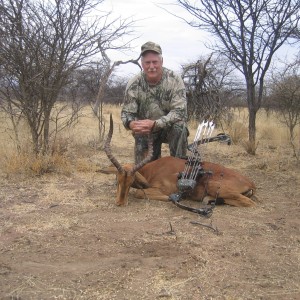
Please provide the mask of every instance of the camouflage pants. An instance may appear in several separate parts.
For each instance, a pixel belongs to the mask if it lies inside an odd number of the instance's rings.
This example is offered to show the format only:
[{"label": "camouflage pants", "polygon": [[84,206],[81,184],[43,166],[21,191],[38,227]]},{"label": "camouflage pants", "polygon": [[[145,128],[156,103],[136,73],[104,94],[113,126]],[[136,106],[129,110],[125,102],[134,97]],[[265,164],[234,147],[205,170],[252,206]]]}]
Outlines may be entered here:
[{"label": "camouflage pants", "polygon": [[[185,124],[174,124],[170,127],[168,127],[161,130],[152,134],[153,138],[153,155],[151,160],[155,160],[161,157],[161,149],[162,143],[166,143],[169,145],[170,155],[176,157],[186,157],[187,148],[188,144],[188,140],[187,138],[189,134],[188,130]],[[141,136],[138,135],[134,136],[135,140],[135,163],[140,162],[143,158],[147,156],[148,150],[148,141],[147,136]]]}]

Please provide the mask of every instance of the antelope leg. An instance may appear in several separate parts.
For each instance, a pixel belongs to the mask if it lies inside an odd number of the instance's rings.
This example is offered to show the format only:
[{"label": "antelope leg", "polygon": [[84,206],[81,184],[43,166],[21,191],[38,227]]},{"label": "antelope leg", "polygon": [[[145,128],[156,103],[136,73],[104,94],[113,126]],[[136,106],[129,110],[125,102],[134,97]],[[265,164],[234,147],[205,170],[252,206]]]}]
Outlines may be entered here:
[{"label": "antelope leg", "polygon": [[241,207],[249,207],[254,206],[256,205],[254,201],[240,194],[233,198],[222,198],[224,199],[224,203],[232,206]]},{"label": "antelope leg", "polygon": [[136,198],[143,199],[148,198],[146,199],[152,200],[165,201],[169,201],[169,197],[168,196],[163,194],[158,188],[148,188],[146,189],[142,189],[144,190],[139,189],[135,191],[134,195]]}]

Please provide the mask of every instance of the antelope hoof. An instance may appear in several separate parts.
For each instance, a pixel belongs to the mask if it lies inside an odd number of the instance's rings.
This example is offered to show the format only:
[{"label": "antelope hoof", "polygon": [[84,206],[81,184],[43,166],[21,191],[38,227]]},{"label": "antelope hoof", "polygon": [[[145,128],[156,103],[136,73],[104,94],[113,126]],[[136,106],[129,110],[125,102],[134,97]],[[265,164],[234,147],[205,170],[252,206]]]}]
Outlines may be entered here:
[{"label": "antelope hoof", "polygon": [[115,205],[120,206],[127,206],[128,204],[128,202],[126,202],[122,201],[122,202],[119,201],[115,203],[117,204]]}]

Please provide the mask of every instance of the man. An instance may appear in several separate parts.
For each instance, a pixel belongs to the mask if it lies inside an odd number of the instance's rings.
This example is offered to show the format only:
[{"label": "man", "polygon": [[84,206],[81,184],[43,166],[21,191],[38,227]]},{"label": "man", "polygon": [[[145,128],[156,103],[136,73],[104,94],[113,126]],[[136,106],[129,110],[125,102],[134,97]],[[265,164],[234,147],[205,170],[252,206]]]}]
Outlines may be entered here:
[{"label": "man", "polygon": [[141,62],[143,71],[136,75],[128,82],[125,93],[124,103],[121,114],[121,118],[125,128],[132,131],[135,141],[135,161],[137,163],[143,159],[147,153],[148,135],[152,133],[153,139],[153,155],[152,160],[158,159],[161,155],[161,147],[162,143],[168,143],[171,156],[183,157],[186,156],[188,130],[186,126],[187,116],[187,104],[185,87],[182,78],[163,66],[162,50],[158,44],[152,42],[148,42],[141,46]]}]

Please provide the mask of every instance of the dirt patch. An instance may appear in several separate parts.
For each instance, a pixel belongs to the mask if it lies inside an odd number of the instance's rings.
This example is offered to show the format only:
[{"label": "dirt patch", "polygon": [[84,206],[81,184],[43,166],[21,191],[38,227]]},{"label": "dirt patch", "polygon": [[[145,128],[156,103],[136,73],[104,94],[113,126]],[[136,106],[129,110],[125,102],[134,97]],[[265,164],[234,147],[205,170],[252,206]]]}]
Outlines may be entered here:
[{"label": "dirt patch", "polygon": [[[49,175],[17,182],[1,177],[0,208],[1,239],[0,244],[0,299],[200,299],[300,299],[300,214],[299,171],[293,163],[283,168],[279,163],[275,153],[267,157],[259,154],[255,157],[244,154],[240,147],[220,145],[210,152],[210,160],[239,170],[253,179],[257,185],[260,202],[255,208],[236,208],[228,206],[217,206],[210,220],[180,209],[171,203],[134,199],[132,193],[127,207],[115,207],[115,178],[95,172],[74,172],[71,176]],[[98,161],[99,166],[110,164],[101,151],[88,161]],[[131,151],[123,148],[122,161],[130,160]]]}]

